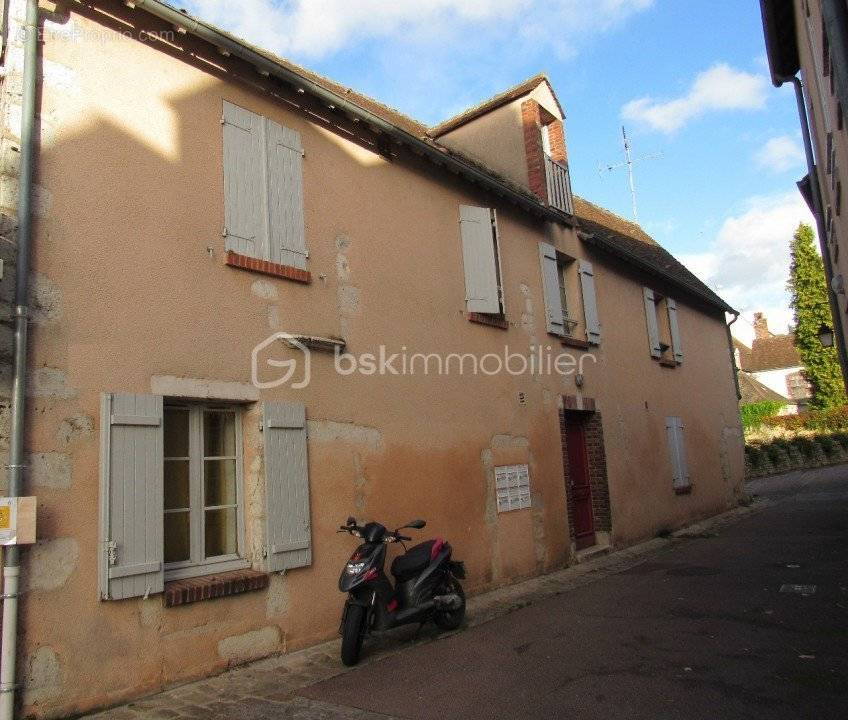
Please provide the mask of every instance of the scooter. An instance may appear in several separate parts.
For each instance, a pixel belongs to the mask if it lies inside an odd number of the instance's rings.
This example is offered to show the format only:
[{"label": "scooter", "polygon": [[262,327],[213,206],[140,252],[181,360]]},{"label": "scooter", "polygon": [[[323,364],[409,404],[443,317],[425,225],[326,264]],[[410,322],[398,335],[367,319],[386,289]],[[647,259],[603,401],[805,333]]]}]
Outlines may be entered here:
[{"label": "scooter", "polygon": [[[415,520],[393,531],[375,521],[359,526],[350,516],[337,532],[346,532],[364,541],[354,552],[342,571],[339,581],[340,592],[349,593],[344,608],[339,631],[342,637],[341,660],[347,666],[355,665],[359,659],[364,639],[367,635],[412,623],[424,624],[431,620],[441,629],[450,630],[458,628],[464,620],[466,604],[463,589],[458,580],[465,578],[464,563],[452,560],[451,545],[442,539],[429,540],[407,549],[405,542],[413,539],[400,533],[403,529],[422,529],[427,524],[422,520]],[[387,544],[401,542],[405,552],[393,560],[390,573],[396,578],[394,587],[384,572]]]}]

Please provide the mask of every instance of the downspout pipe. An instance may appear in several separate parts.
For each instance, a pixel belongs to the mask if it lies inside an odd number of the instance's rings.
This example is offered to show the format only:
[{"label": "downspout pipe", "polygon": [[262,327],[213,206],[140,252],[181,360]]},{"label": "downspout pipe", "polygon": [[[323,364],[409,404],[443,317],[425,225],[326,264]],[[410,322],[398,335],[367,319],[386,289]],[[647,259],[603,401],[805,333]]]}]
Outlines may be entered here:
[{"label": "downspout pipe", "polygon": [[[19,184],[17,211],[17,257],[14,314],[15,324],[13,377],[11,411],[10,454],[8,469],[9,497],[18,497],[23,489],[23,471],[25,466],[24,435],[26,412],[28,303],[29,266],[32,231],[32,195],[34,164],[34,137],[38,48],[38,0],[27,0],[25,25]],[[6,550],[3,572],[3,591],[2,638],[0,642],[0,720],[14,720],[17,643],[18,599],[20,572],[20,547],[12,544]]]},{"label": "downspout pipe", "polygon": [[827,242],[826,230],[824,218],[822,194],[814,158],[810,128],[804,96],[804,87],[800,77],[794,76],[790,78],[781,78],[781,84],[791,81],[794,87],[810,183],[821,254],[824,264],[826,280],[828,284],[827,293],[836,339],[837,350],[844,386],[848,389],[848,357],[842,325],[839,304],[835,294],[830,286],[830,282],[833,277],[833,266]]},{"label": "downspout pipe", "polygon": [[733,376],[734,385],[736,392],[737,400],[741,400],[741,394],[738,373],[740,368],[736,365],[736,355],[733,342],[731,327],[738,319],[740,314],[737,310],[732,312],[733,318],[731,321],[726,323],[727,340],[731,357],[731,365]]}]

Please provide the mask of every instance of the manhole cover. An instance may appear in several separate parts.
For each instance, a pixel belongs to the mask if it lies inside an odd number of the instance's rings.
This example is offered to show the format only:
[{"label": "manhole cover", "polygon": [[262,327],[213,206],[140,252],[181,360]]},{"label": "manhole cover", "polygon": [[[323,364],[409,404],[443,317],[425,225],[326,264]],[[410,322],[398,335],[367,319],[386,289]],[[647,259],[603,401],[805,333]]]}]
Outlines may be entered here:
[{"label": "manhole cover", "polygon": [[787,584],[783,584],[780,588],[780,593],[791,593],[805,595],[811,595],[816,592],[817,586],[813,585]]}]

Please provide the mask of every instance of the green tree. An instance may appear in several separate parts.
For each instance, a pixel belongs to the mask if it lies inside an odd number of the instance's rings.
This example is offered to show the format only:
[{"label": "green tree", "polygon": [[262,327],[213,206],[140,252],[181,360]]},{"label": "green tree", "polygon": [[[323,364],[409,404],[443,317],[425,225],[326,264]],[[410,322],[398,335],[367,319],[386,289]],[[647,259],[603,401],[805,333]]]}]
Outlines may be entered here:
[{"label": "green tree", "polygon": [[790,305],[794,313],[796,343],[804,368],[805,376],[812,386],[813,392],[811,406],[816,409],[826,409],[846,404],[846,393],[835,347],[823,347],[818,336],[822,325],[833,326],[822,259],[814,247],[814,231],[809,225],[801,223],[794,235],[791,245],[790,279],[788,285],[791,295]]}]

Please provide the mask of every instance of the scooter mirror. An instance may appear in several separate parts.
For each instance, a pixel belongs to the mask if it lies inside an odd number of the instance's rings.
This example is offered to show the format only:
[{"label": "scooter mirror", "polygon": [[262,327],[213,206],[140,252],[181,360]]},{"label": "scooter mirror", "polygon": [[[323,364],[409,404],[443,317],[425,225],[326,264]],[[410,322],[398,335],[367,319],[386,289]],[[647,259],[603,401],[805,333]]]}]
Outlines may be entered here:
[{"label": "scooter mirror", "polygon": [[354,517],[353,516],[349,516],[346,521],[346,525],[351,526],[352,526],[356,525],[356,521]]},{"label": "scooter mirror", "polygon": [[426,521],[419,519],[417,519],[410,522],[403,527],[408,528],[421,529],[426,526]]}]

